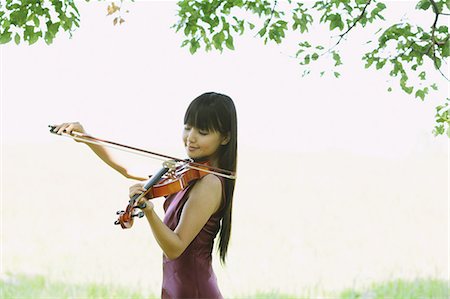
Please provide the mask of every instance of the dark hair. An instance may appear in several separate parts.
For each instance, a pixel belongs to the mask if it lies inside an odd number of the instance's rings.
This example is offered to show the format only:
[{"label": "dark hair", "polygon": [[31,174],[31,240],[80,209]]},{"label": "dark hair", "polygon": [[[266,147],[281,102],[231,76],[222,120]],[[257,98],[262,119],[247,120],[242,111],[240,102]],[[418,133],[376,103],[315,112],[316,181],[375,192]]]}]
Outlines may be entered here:
[{"label": "dark hair", "polygon": [[[237,121],[236,110],[232,99],[228,96],[223,94],[212,92],[208,92],[199,96],[193,100],[187,109],[184,119],[184,124],[190,125],[202,130],[217,131],[226,136],[229,134],[230,140],[226,145],[221,145],[219,152],[218,167],[224,169],[235,172],[237,159]],[[221,225],[220,232],[219,248],[221,262],[225,263],[226,256],[231,232],[232,206],[235,183],[235,179],[225,179],[225,210]]]}]

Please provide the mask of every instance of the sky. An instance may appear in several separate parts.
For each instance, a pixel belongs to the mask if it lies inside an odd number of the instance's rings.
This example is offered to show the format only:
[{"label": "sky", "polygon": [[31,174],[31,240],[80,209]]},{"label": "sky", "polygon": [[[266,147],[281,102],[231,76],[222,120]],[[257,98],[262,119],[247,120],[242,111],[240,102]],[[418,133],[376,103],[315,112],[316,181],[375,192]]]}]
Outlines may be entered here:
[{"label": "sky", "polygon": [[[263,47],[263,42],[252,33],[235,39],[236,51],[212,52],[199,51],[194,55],[180,45],[184,37],[169,27],[176,22],[176,6],[174,1],[138,1],[125,6],[131,12],[125,16],[126,22],[121,26],[112,26],[112,17],[106,17],[107,2],[79,3],[81,26],[70,39],[66,33],[60,32],[51,47],[41,41],[32,46],[8,44],[1,47],[2,143],[30,142],[52,142],[55,138],[46,132],[46,125],[79,120],[91,134],[141,146],[169,149],[177,153],[182,153],[180,138],[183,114],[190,101],[203,92],[215,91],[227,94],[236,102],[239,124],[239,144],[242,150],[313,151],[344,150],[358,154],[391,157],[424,151],[424,147],[442,152],[447,150],[447,139],[432,137],[435,107],[443,102],[448,90],[442,77],[431,70],[428,75],[441,87],[423,102],[401,91],[397,81],[382,71],[364,68],[363,53],[369,49],[365,43],[377,29],[378,25],[352,32],[339,50],[344,64],[339,70],[341,76],[338,80],[329,74],[320,78],[319,71],[329,69],[330,58],[312,66],[313,73],[308,77],[302,78],[303,69],[293,57],[297,49],[298,35],[289,35],[285,43],[281,45],[269,44]],[[414,12],[412,3],[403,2],[390,5],[386,17],[393,20],[408,18],[427,25],[429,16]],[[337,38],[329,39],[330,33],[322,28],[315,26],[308,36],[332,45]],[[390,85],[395,90],[389,94],[386,90]]]}]

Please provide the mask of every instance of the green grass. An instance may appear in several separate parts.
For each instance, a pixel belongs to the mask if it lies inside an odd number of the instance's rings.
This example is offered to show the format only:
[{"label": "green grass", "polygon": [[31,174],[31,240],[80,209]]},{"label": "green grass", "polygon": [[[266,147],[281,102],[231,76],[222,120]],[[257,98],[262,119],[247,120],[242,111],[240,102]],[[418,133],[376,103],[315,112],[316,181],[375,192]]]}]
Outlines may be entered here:
[{"label": "green grass", "polygon": [[[115,298],[140,299],[159,298],[159,294],[149,295],[144,295],[139,291],[119,286],[96,284],[70,284],[54,281],[50,281],[43,276],[9,275],[8,279],[0,280],[0,291],[1,298],[7,299],[24,298],[22,299],[56,298],[60,299],[69,298]],[[315,299],[317,298],[326,299],[449,299],[449,287],[448,282],[442,280],[430,279],[419,279],[414,281],[396,280],[374,284],[364,289],[358,290],[348,289],[341,292],[331,293],[320,293],[316,290],[311,292],[307,290],[302,294],[292,295],[281,293],[277,291],[267,292],[258,292],[248,295],[234,296],[235,299],[241,298],[256,299],[291,299],[296,298]]]},{"label": "green grass", "polygon": [[2,299],[10,299],[21,298],[25,299],[52,298],[58,299],[87,298],[115,298],[119,299],[126,298],[135,299],[154,298],[158,298],[157,295],[144,297],[142,294],[136,291],[122,287],[90,283],[88,284],[70,284],[54,281],[50,281],[44,276],[11,275],[7,280],[0,280],[0,294]]},{"label": "green grass", "polygon": [[413,281],[395,280],[382,283],[373,284],[371,287],[362,291],[348,290],[343,291],[340,295],[339,299],[358,299],[363,298],[372,299],[380,299],[384,298],[395,299],[449,299],[449,283],[446,281],[434,279],[418,279]]}]

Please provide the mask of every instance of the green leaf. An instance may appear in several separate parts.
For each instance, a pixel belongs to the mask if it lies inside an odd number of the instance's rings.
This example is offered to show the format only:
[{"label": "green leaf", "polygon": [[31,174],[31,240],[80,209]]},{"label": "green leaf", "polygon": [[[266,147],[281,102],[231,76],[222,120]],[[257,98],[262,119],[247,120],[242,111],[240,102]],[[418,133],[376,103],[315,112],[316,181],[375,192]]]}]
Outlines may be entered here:
[{"label": "green leaf", "polygon": [[200,46],[199,42],[193,38],[192,40],[191,38],[190,49],[190,53],[193,54],[195,53]]},{"label": "green leaf", "polygon": [[426,79],[426,75],[425,71],[423,71],[419,74],[419,77],[421,80],[425,80]]},{"label": "green leaf", "polygon": [[231,49],[229,50],[233,50],[235,49],[233,43],[233,37],[230,35],[229,34],[227,41],[226,39],[226,44],[227,48]]},{"label": "green leaf", "polygon": [[335,15],[330,15],[328,19],[330,19],[330,30],[334,30],[332,29],[339,28],[341,30],[343,30],[344,26],[344,24],[342,20],[340,15],[338,14],[333,14]]},{"label": "green leaf", "polygon": [[392,91],[392,87],[389,87],[387,91],[390,92]]},{"label": "green leaf", "polygon": [[443,45],[442,50],[442,56],[445,57],[449,57],[450,53],[449,55],[449,50],[450,42],[448,41]]},{"label": "green leaf", "polygon": [[419,9],[426,10],[430,7],[431,3],[429,0],[422,0],[418,2],[416,6],[416,9]]},{"label": "green leaf", "polygon": [[386,8],[386,5],[383,3],[380,2],[378,3],[377,4],[378,11],[380,11]]},{"label": "green leaf", "polygon": [[49,21],[45,24],[47,24],[48,32],[53,36],[51,37],[55,37],[59,29],[60,24],[59,22],[53,23],[50,21]]},{"label": "green leaf", "polygon": [[188,36],[191,30],[191,26],[187,24],[184,30],[184,35],[187,36]]},{"label": "green leaf", "polygon": [[342,65],[341,59],[339,54],[337,52],[333,51],[333,58],[335,61],[335,66]]},{"label": "green leaf", "polygon": [[320,56],[316,53],[313,53],[311,57],[313,61],[317,60],[319,57]]},{"label": "green leaf", "polygon": [[431,37],[431,35],[425,32],[424,32],[420,38],[420,39],[424,41],[428,41]]},{"label": "green leaf", "polygon": [[9,42],[12,39],[11,36],[12,33],[7,31],[0,34],[0,44],[4,44]]},{"label": "green leaf", "polygon": [[376,64],[376,68],[377,70],[382,68],[385,64],[387,60],[385,59],[380,59]]},{"label": "green leaf", "polygon": [[181,47],[185,47],[190,41],[188,40],[184,40],[181,45]]},{"label": "green leaf", "polygon": [[36,16],[34,16],[33,19],[33,21],[35,25],[35,27],[39,27],[40,26],[40,22],[38,17]]},{"label": "green leaf", "polygon": [[[444,130],[444,126],[442,124],[438,126],[435,126],[434,134],[436,135],[443,134],[445,129]],[[439,122],[439,120],[436,121]]]},{"label": "green leaf", "polygon": [[42,36],[42,32],[38,31],[40,32],[34,32],[30,35],[29,44],[30,45],[31,45],[38,41],[39,37]]},{"label": "green leaf", "polygon": [[266,27],[264,27],[257,33],[261,36],[259,37],[263,37],[266,32]]},{"label": "green leaf", "polygon": [[18,33],[17,34],[16,32],[15,37],[14,39],[16,44],[19,45],[20,41],[20,37]]},{"label": "green leaf", "polygon": [[310,62],[310,55],[309,54],[305,56],[304,60],[304,64],[309,64]]},{"label": "green leaf", "polygon": [[299,62],[300,65],[305,65],[309,64],[311,59],[310,54],[308,54],[304,56],[303,61],[304,62]]},{"label": "green leaf", "polygon": [[336,72],[334,72],[334,76],[337,78],[341,77],[340,76],[340,73]]},{"label": "green leaf", "polygon": [[309,48],[311,47],[311,44],[307,41],[303,42],[302,42],[298,44],[300,47],[304,47]]},{"label": "green leaf", "polygon": [[11,13],[10,16],[11,24],[21,27],[26,23],[28,11],[27,9],[21,9],[23,10],[18,10]]},{"label": "green leaf", "polygon": [[413,87],[410,87],[404,86],[404,89],[402,86],[402,88],[406,93],[411,94],[413,90]]},{"label": "green leaf", "polygon": [[367,60],[365,66],[366,70],[368,68],[373,64],[374,60],[372,57],[371,57],[367,58]]},{"label": "green leaf", "polygon": [[438,88],[436,84],[434,82],[431,86],[433,90],[438,90]]},{"label": "green leaf", "polygon": [[45,41],[47,45],[49,45],[53,42],[54,36],[48,31],[47,31],[44,36],[44,41]]},{"label": "green leaf", "polygon": [[415,95],[416,99],[418,97],[420,97],[423,102],[425,95],[423,91],[419,89],[419,90],[416,91]]},{"label": "green leaf", "polygon": [[255,28],[255,25],[253,23],[247,22],[251,30]]},{"label": "green leaf", "polygon": [[299,55],[300,54],[306,50],[303,49],[301,49],[297,51],[296,56],[297,58]]},{"label": "green leaf", "polygon": [[436,57],[435,64],[436,69],[440,69],[441,65],[441,59],[440,59]]},{"label": "green leaf", "polygon": [[222,30],[221,32],[216,33],[212,38],[213,44],[216,49],[222,50],[222,45],[224,41],[225,37],[225,36]]}]

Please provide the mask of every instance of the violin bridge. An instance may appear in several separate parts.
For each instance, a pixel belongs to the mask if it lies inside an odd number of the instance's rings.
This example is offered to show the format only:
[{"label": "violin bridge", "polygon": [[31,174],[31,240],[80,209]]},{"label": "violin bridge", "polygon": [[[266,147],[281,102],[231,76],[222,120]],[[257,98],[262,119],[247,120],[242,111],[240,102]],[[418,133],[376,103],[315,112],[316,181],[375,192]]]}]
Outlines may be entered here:
[{"label": "violin bridge", "polygon": [[163,162],[163,167],[170,169],[167,171],[169,172],[174,172],[176,168],[176,163],[178,163],[174,160],[168,160]]}]

